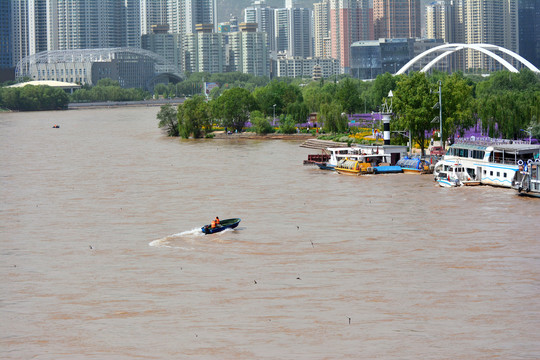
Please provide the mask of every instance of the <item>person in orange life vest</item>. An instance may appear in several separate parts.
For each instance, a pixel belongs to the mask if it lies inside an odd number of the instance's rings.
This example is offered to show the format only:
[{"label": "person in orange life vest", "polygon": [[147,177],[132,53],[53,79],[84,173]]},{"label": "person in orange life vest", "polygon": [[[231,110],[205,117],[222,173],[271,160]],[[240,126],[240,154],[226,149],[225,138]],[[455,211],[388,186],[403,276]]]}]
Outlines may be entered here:
[{"label": "person in orange life vest", "polygon": [[218,218],[217,215],[215,219],[216,225],[216,226],[220,224],[219,216]]},{"label": "person in orange life vest", "polygon": [[212,220],[211,224],[211,228],[213,229],[216,227],[216,223],[215,220]]}]

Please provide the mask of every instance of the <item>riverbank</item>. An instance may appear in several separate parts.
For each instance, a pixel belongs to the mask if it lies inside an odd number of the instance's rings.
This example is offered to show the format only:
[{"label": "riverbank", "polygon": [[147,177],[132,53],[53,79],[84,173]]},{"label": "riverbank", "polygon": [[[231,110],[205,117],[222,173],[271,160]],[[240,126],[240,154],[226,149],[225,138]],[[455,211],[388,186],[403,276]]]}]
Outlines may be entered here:
[{"label": "riverbank", "polygon": [[226,134],[224,131],[213,131],[214,139],[258,139],[281,140],[297,140],[302,141],[315,138],[314,135],[305,133],[295,134],[273,134],[259,135],[254,132],[246,132]]},{"label": "riverbank", "polygon": [[168,104],[176,106],[183,103],[185,99],[183,98],[178,98],[174,99],[160,99],[152,100],[130,101],[109,101],[99,102],[77,103],[68,103],[68,110],[79,109],[104,108],[131,107],[153,107],[162,106]]}]

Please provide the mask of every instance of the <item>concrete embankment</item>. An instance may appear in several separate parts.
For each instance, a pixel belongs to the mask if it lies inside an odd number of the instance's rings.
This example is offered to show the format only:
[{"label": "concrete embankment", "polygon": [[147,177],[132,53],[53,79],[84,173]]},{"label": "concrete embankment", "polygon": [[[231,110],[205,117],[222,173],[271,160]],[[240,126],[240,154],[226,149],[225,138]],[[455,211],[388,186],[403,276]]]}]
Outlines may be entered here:
[{"label": "concrete embankment", "polygon": [[314,135],[308,134],[274,134],[258,135],[253,132],[247,132],[226,134],[224,131],[215,131],[214,134],[214,139],[255,139],[266,140],[264,139],[273,140],[297,140],[302,141],[308,139],[312,139]]},{"label": "concrete embankment", "polygon": [[348,146],[347,143],[331,141],[329,140],[325,140],[313,139],[313,138],[307,140],[299,146],[306,148],[315,149],[321,150],[330,147],[344,147]]},{"label": "concrete embankment", "polygon": [[127,107],[142,107],[161,106],[166,104],[170,104],[176,106],[183,103],[184,99],[160,99],[156,100],[129,101],[111,101],[99,102],[77,103],[69,103],[67,108],[71,110],[74,109],[97,108],[104,108]]}]

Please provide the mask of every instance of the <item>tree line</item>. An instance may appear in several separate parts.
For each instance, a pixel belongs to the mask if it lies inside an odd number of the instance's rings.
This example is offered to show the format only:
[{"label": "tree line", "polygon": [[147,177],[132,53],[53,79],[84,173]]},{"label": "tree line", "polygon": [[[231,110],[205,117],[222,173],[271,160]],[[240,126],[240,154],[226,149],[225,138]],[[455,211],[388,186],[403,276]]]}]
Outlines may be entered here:
[{"label": "tree line", "polygon": [[22,87],[0,87],[0,108],[19,111],[59,110],[67,108],[69,101],[68,96],[64,90],[47,86],[36,86],[29,85]]},{"label": "tree line", "polygon": [[[296,132],[296,124],[306,123],[309,113],[318,113],[317,121],[326,133],[343,133],[349,131],[347,114],[378,112],[383,102],[392,103],[394,112],[391,130],[410,132],[413,141],[423,148],[430,131],[439,130],[440,124],[433,119],[439,115],[438,102],[438,81],[441,85],[443,129],[443,142],[457,134],[463,135],[466,129],[479,125],[482,131],[492,137],[519,139],[528,137],[528,132],[532,132],[533,137],[540,138],[540,76],[525,69],[518,73],[499,71],[487,77],[465,75],[459,71],[450,75],[440,72],[429,74],[414,72],[406,75],[394,76],[388,73],[379,76],[371,83],[344,76],[314,82],[306,79],[257,79],[243,73],[243,79],[236,74],[192,74],[179,86],[188,90],[191,84],[202,84],[203,79],[220,84],[211,91],[208,98],[198,94],[188,99],[176,109],[169,106],[158,115],[160,125],[170,136],[195,137],[205,137],[213,131],[212,126],[218,124],[229,129],[241,131],[249,120],[254,131],[263,134],[274,130],[269,120],[275,117],[279,120],[279,132]],[[393,99],[387,99],[390,90],[393,90]],[[398,138],[394,141],[407,141]]]}]

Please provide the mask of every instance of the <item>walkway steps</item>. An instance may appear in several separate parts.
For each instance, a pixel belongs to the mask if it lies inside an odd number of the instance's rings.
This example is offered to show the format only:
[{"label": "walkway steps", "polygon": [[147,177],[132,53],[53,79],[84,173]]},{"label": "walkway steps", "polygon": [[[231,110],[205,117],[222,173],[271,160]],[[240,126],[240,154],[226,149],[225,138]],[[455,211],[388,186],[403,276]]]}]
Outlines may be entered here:
[{"label": "walkway steps", "polygon": [[299,146],[301,147],[322,150],[329,147],[348,147],[347,143],[330,141],[329,140],[309,139],[308,139]]}]

